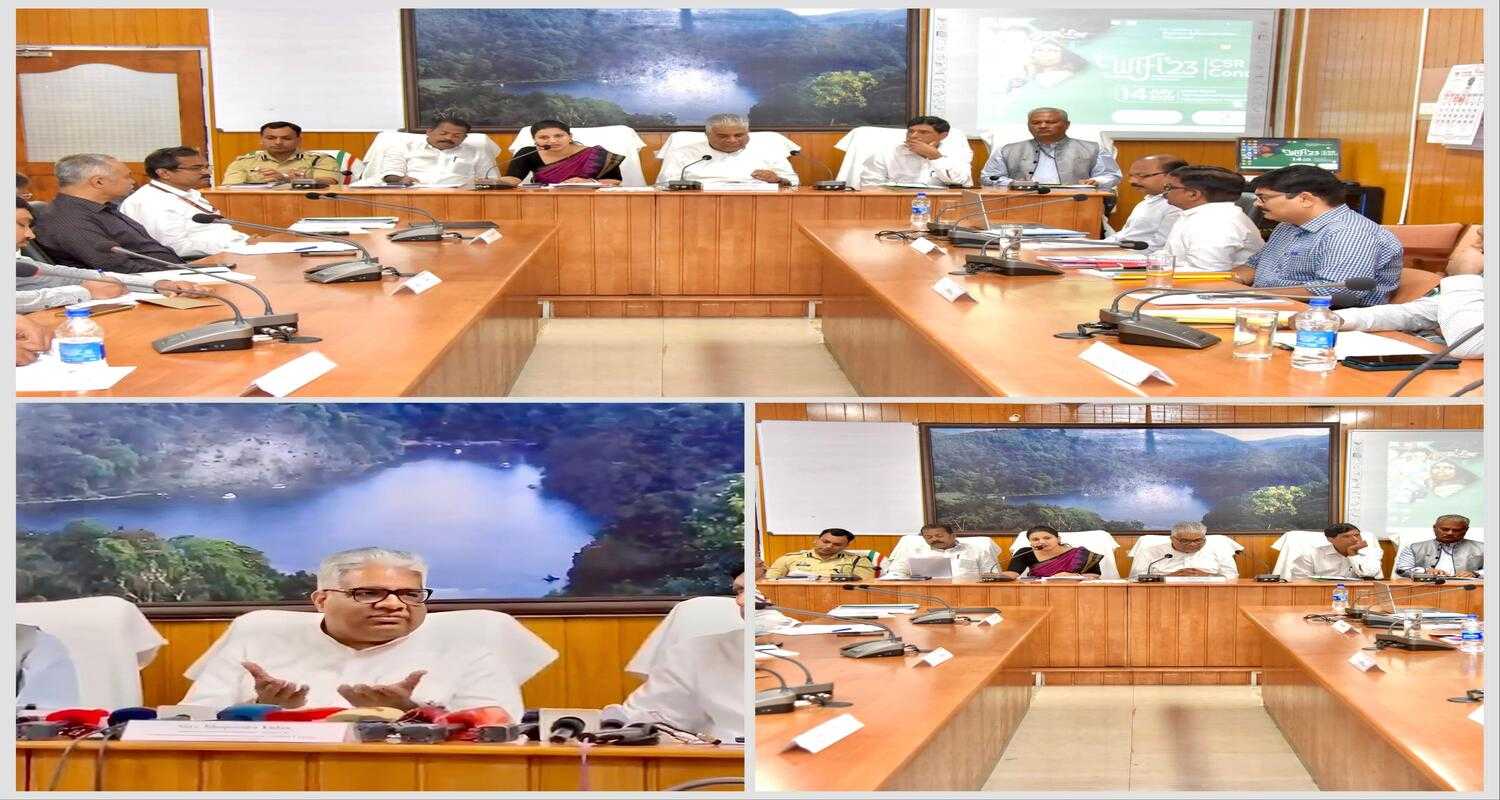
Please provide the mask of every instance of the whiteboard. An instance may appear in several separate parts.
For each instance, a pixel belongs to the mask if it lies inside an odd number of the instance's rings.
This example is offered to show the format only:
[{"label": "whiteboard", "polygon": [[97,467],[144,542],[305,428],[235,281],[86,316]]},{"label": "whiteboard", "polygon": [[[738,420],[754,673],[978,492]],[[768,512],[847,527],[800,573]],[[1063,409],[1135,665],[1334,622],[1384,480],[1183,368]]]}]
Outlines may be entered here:
[{"label": "whiteboard", "polygon": [[1346,453],[1344,519],[1372,537],[1402,542],[1431,537],[1433,522],[1442,514],[1462,514],[1471,520],[1470,536],[1480,538],[1485,528],[1483,430],[1350,430]]},{"label": "whiteboard", "polygon": [[309,3],[293,9],[217,7],[209,10],[213,96],[216,125],[222,131],[257,131],[266,121],[289,120],[308,130],[336,132],[396,129],[404,125],[403,102],[402,47],[399,9],[366,10],[345,6],[324,7]]},{"label": "whiteboard", "polygon": [[829,527],[846,528],[857,535],[896,535],[916,532],[924,522],[918,427],[909,423],[847,423],[764,421],[758,427],[768,534],[807,535]]},{"label": "whiteboard", "polygon": [[1276,42],[1276,10],[1179,10],[1017,9],[1003,8],[933,8],[929,27],[926,111],[966,131],[982,131],[994,147],[1031,138],[1025,123],[1028,109],[1052,105],[1068,111],[1072,124],[1067,135],[1078,139],[1107,142],[1114,138],[1224,138],[1265,135],[1269,124]]}]

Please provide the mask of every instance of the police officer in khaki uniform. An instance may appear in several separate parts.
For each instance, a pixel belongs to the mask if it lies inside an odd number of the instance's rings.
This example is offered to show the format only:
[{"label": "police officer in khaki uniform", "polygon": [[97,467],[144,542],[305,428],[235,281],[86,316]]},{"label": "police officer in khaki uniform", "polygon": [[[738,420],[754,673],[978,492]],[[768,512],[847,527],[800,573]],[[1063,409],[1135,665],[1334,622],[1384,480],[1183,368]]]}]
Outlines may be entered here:
[{"label": "police officer in khaki uniform", "polygon": [[343,184],[343,176],[335,159],[326,154],[304,152],[300,150],[301,127],[291,122],[273,121],[260,127],[262,149],[236,157],[227,168],[221,185],[286,182],[293,179],[310,178],[329,185]]},{"label": "police officer in khaki uniform", "polygon": [[793,552],[776,559],[766,572],[767,579],[783,578],[792,572],[822,576],[838,574],[852,574],[861,579],[869,580],[875,577],[874,565],[867,555],[846,552],[855,535],[849,531],[838,527],[823,530],[811,549]]}]

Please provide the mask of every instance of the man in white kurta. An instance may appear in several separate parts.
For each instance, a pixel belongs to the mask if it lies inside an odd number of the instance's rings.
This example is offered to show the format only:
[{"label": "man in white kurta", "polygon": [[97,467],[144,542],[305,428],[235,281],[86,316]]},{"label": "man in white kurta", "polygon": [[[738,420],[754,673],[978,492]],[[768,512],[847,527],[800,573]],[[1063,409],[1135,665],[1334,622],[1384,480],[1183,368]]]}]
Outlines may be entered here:
[{"label": "man in white kurta", "polygon": [[17,708],[56,709],[75,707],[79,702],[79,686],[77,670],[66,648],[60,640],[35,626],[16,623],[16,642]]},{"label": "man in white kurta", "polygon": [[908,122],[906,138],[902,143],[889,150],[871,155],[862,166],[858,186],[893,184],[912,184],[936,187],[971,186],[971,162],[955,153],[943,153],[942,148],[952,127],[946,120],[935,116],[916,116]]},{"label": "man in white kurta", "polygon": [[[628,696],[622,706],[627,716],[634,722],[664,723],[672,727],[728,742],[746,736],[745,705],[745,630],[739,628],[677,640],[650,663],[646,681]],[[743,616],[744,576],[740,575],[734,581],[736,600]]]},{"label": "man in white kurta", "polygon": [[466,142],[471,127],[466,120],[446,119],[437,122],[427,130],[424,139],[406,137],[392,144],[382,155],[379,172],[386,184],[459,185],[495,175],[496,166],[493,156],[480,146]]},{"label": "man in white kurta", "polygon": [[209,185],[211,169],[204,155],[189,146],[158,149],[145,158],[145,169],[152,179],[120,203],[120,210],[138,223],[156,240],[183,257],[215,254],[248,241],[249,236],[224,223],[199,223],[191,219],[198,214],[219,214],[217,210],[198,190]]},{"label": "man in white kurta", "polygon": [[1144,195],[1131,211],[1124,225],[1111,239],[1145,242],[1148,246],[1146,252],[1153,252],[1161,249],[1181,213],[1179,209],[1168,202],[1163,193],[1171,171],[1187,164],[1174,155],[1153,155],[1138,159],[1131,164],[1126,176],[1129,185]]},{"label": "man in white kurta", "polygon": [[386,707],[405,709],[432,703],[452,710],[498,705],[519,721],[523,709],[519,683],[530,676],[514,676],[492,638],[461,627],[433,624],[426,619],[425,563],[409,554],[366,547],[330,556],[319,570],[319,589],[311,595],[318,614],[290,612],[254,612],[238,620],[186,674],[195,681],[181,703],[217,707],[241,703],[269,703],[285,707]]},{"label": "man in white kurta", "polygon": [[1292,580],[1306,580],[1315,576],[1378,580],[1383,579],[1383,568],[1380,549],[1365,542],[1359,529],[1349,523],[1337,523],[1324,530],[1328,544],[1307,551],[1297,556],[1290,565],[1288,577]]},{"label": "man in white kurta", "polygon": [[1169,174],[1164,189],[1166,200],[1181,211],[1160,252],[1175,257],[1175,269],[1183,271],[1226,271],[1245,263],[1266,245],[1252,219],[1235,203],[1247,187],[1243,178],[1236,173],[1217,167],[1189,166],[1180,168]]},{"label": "man in white kurta", "polygon": [[[1132,579],[1149,571],[1153,574],[1188,576],[1214,576],[1234,579],[1238,577],[1238,570],[1229,541],[1221,538],[1211,541],[1207,538],[1206,527],[1202,523],[1186,522],[1174,525],[1167,542],[1143,548],[1134,556],[1130,573]],[[1163,560],[1168,553],[1173,557]]]},{"label": "man in white kurta", "polygon": [[717,114],[708,118],[705,128],[706,140],[675,147],[664,155],[657,182],[663,184],[679,179],[704,182],[715,181],[758,181],[796,187],[798,178],[785,153],[773,148],[759,148],[751,146],[748,122],[741,116],[729,114]]},{"label": "man in white kurta", "polygon": [[948,525],[930,525],[924,526],[920,534],[903,536],[892,550],[885,563],[882,579],[909,579],[911,575],[909,560],[915,557],[944,557],[952,559],[954,573],[965,572],[991,573],[1000,571],[998,563],[999,548],[991,538],[981,536],[958,538]]}]

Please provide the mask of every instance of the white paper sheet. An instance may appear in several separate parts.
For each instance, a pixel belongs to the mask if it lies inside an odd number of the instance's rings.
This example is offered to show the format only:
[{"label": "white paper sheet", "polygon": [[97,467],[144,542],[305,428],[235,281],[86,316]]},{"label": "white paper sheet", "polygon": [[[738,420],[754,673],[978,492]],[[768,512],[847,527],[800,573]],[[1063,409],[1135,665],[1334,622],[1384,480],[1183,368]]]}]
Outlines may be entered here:
[{"label": "white paper sheet", "polygon": [[834,624],[826,625],[815,625],[803,624],[795,627],[778,630],[775,635],[782,636],[797,636],[822,635],[840,633],[884,633],[883,629],[873,625],[851,623],[843,625]]},{"label": "white paper sheet", "polygon": [[[1335,345],[1335,358],[1392,355],[1431,355],[1429,351],[1410,343],[1361,331],[1343,331],[1338,334]],[[1296,331],[1276,332],[1274,342],[1292,348],[1295,344]]]},{"label": "white paper sheet", "polygon": [[[218,268],[217,270],[208,275],[182,270],[165,270],[141,273],[137,273],[137,277],[153,282],[167,280],[199,284],[229,284],[235,282],[254,281],[256,276]],[[227,281],[214,276],[216,274],[230,275],[235,280]],[[211,265],[207,265],[201,269],[209,270],[215,270]]]},{"label": "white paper sheet", "polygon": [[134,370],[135,366],[103,366],[73,367],[62,364],[50,353],[44,353],[33,364],[16,368],[16,392],[52,392],[97,391],[111,388],[127,375]]},{"label": "white paper sheet", "polygon": [[356,247],[339,243],[323,241],[324,242],[277,242],[243,243],[234,245],[229,248],[229,252],[238,255],[282,254],[300,252],[358,252]]}]

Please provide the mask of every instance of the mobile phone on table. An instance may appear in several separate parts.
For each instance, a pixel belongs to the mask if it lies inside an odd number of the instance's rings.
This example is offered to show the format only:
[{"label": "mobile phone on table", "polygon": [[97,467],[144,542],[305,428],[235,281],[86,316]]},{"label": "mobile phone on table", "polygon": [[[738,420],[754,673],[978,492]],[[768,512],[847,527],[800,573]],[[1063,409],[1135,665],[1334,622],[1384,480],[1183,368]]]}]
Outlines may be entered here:
[{"label": "mobile phone on table", "polygon": [[[1340,360],[1344,365],[1356,369],[1367,371],[1394,371],[1413,370],[1425,362],[1429,356],[1414,354],[1350,357]],[[1429,369],[1455,369],[1461,364],[1460,360],[1445,358],[1435,362]]]}]

